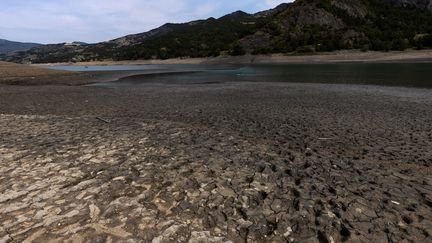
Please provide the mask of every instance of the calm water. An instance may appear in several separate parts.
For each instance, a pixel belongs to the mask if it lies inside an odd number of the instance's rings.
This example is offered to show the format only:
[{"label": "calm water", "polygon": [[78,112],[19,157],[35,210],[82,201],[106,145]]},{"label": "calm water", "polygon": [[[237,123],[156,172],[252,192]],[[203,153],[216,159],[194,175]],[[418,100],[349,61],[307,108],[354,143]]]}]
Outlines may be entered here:
[{"label": "calm water", "polygon": [[346,63],[342,64],[292,64],[270,65],[114,65],[81,67],[83,66],[59,66],[50,68],[57,69],[79,71],[140,71],[141,75],[136,75],[118,80],[113,82],[98,84],[96,85],[111,86],[121,86],[142,85],[148,83],[181,84],[206,84],[228,82],[285,82],[308,83],[329,83],[352,84],[362,84],[415,87],[432,88],[432,63],[391,63],[381,64]]}]

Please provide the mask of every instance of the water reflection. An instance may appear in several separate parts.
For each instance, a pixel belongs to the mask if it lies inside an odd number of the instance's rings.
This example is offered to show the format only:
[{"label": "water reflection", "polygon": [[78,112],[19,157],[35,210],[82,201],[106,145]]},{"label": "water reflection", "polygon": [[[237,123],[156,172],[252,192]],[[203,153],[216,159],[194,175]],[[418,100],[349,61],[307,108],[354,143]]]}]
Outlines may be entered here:
[{"label": "water reflection", "polygon": [[341,64],[298,64],[264,65],[117,65],[95,66],[59,66],[51,68],[58,69],[80,71],[142,71],[140,75],[134,75],[114,82],[99,84],[98,85],[118,86],[141,85],[148,83],[179,84],[208,84],[226,82],[286,82],[309,83],[328,83],[361,84],[415,87],[423,87],[432,88],[432,63],[376,63],[372,64],[358,63],[345,63]]}]

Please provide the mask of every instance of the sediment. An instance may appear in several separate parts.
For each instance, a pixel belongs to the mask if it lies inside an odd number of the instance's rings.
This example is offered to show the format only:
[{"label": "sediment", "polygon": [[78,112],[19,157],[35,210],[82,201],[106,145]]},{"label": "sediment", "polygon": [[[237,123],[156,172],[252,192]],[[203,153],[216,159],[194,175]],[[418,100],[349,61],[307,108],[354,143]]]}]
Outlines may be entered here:
[{"label": "sediment", "polygon": [[432,90],[369,86],[318,84],[247,83],[216,83],[203,85],[165,85],[151,84],[130,88],[43,86],[0,86],[0,242],[39,242],[60,241],[83,242],[270,242],[432,242],[432,115]]}]

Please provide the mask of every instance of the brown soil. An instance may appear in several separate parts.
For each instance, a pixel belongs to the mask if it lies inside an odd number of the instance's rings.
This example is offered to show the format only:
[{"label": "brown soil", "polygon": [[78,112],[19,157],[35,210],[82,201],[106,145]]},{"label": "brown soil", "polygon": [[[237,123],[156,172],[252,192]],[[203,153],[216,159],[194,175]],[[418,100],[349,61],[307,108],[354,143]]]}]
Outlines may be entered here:
[{"label": "brown soil", "polygon": [[0,236],[0,241],[27,242],[69,241],[78,242],[288,242],[432,242],[432,237],[432,115],[432,90],[319,84],[226,83],[188,86],[152,84],[128,88],[45,86],[0,86]]},{"label": "brown soil", "polygon": [[7,85],[68,85],[72,86],[83,85],[98,82],[115,80],[124,77],[143,73],[140,71],[116,71],[94,72],[77,72],[57,70],[48,69],[45,65],[27,65],[4,62],[0,62],[0,84]]},{"label": "brown soil", "polygon": [[52,70],[44,68],[18,64],[4,62],[0,62],[0,84],[26,84],[30,85],[35,84],[47,84],[52,82],[50,81],[55,79],[58,84],[78,84],[83,82],[79,81],[88,76],[86,74],[75,72]]}]

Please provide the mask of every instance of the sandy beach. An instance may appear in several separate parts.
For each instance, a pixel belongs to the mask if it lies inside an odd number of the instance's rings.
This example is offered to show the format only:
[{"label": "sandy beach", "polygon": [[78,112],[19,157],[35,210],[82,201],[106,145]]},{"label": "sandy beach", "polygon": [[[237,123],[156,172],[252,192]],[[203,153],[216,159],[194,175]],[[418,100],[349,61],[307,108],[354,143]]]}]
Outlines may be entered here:
[{"label": "sandy beach", "polygon": [[171,242],[175,241],[210,242],[430,242],[432,238],[432,159],[432,90],[426,89],[349,85],[278,83],[218,83],[182,86],[153,84],[138,87],[112,88],[72,86],[0,86],[0,242],[116,242]]}]

